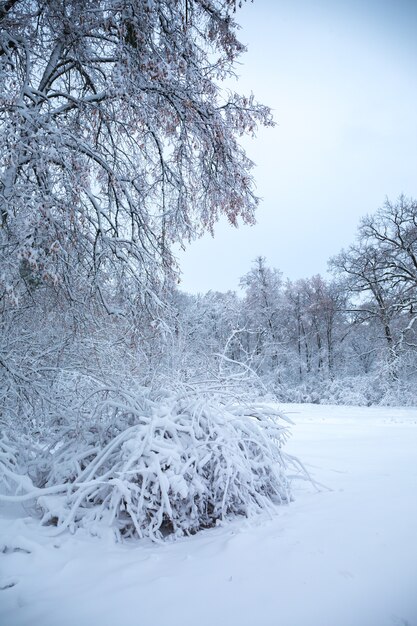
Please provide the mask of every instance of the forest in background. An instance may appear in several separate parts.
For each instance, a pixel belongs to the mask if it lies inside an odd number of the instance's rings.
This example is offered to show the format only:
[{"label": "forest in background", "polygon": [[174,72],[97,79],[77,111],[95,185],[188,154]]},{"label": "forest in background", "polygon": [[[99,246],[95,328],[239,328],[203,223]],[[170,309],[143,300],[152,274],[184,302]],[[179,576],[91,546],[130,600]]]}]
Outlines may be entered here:
[{"label": "forest in background", "polygon": [[173,369],[188,380],[198,371],[203,378],[208,371],[221,378],[226,372],[237,377],[249,378],[259,394],[270,393],[283,402],[303,402],[369,405],[376,404],[417,405],[416,383],[417,378],[417,201],[401,196],[394,202],[387,200],[380,210],[364,218],[359,225],[356,242],[328,262],[333,279],[325,279],[319,275],[295,281],[285,280],[280,271],[269,266],[263,257],[257,257],[250,271],[241,278],[242,298],[233,292],[224,293],[214,292],[196,296],[176,293],[174,297],[175,333],[174,342],[177,361]]}]

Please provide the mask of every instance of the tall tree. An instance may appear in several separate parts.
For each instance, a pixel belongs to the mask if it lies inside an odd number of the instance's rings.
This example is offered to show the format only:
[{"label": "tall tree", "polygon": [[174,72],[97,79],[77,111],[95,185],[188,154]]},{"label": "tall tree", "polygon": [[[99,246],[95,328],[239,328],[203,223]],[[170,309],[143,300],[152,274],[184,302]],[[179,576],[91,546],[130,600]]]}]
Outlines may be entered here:
[{"label": "tall tree", "polygon": [[335,283],[325,281],[319,274],[309,279],[301,279],[294,282],[288,282],[285,291],[285,320],[292,343],[296,345],[298,365],[298,377],[301,382],[307,376],[320,374],[320,376],[334,378],[335,359],[343,333],[343,307],[344,297],[342,292]]},{"label": "tall tree", "polygon": [[253,133],[258,123],[272,124],[269,110],[249,98],[221,90],[221,81],[234,73],[234,63],[244,48],[235,35],[234,0],[42,0],[10,0],[1,4],[0,19],[0,194],[1,226],[0,233],[1,297],[19,293],[19,286],[30,288],[47,283],[63,289],[70,300],[93,292],[112,311],[105,292],[115,288],[114,275],[136,282],[144,299],[154,293],[156,280],[173,267],[170,243],[192,238],[208,230],[222,213],[235,225],[239,217],[252,223],[257,200],[252,189],[251,164],[237,140],[243,133]]},{"label": "tall tree", "polygon": [[382,257],[380,283],[386,285],[395,295],[395,307],[398,312],[402,312],[403,321],[407,321],[402,334],[402,341],[408,341],[416,327],[417,317],[417,202],[402,195],[394,203],[387,199],[382,208],[373,215],[365,217],[361,223],[360,230],[367,243],[379,249]]},{"label": "tall tree", "polygon": [[[235,3],[229,0],[10,0],[0,3],[0,239],[0,388],[6,390],[0,400],[17,414],[45,416],[48,401],[52,413],[69,414],[70,397],[76,407],[87,388],[96,386],[96,379],[114,379],[118,386],[131,377],[149,383],[168,360],[158,355],[170,346],[165,311],[176,268],[170,247],[209,231],[222,213],[234,225],[240,219],[251,223],[258,200],[252,190],[251,163],[238,143],[242,134],[255,132],[257,124],[272,124],[270,110],[249,98],[222,89],[222,80],[234,74],[235,63],[244,48],[237,38],[237,25],[233,18]],[[113,314],[114,322],[105,318],[107,313]]]},{"label": "tall tree", "polygon": [[417,203],[402,196],[395,204],[387,200],[385,204],[376,214],[366,217],[361,221],[358,231],[357,242],[331,260],[331,266],[340,276],[344,276],[348,290],[357,296],[353,300],[352,307],[358,323],[376,319],[381,328],[388,362],[391,368],[392,374],[396,377],[395,361],[405,346],[414,347],[415,327],[417,320]]},{"label": "tall tree", "polygon": [[253,344],[253,348],[258,357],[260,371],[276,370],[278,363],[279,345],[281,340],[280,331],[280,325],[278,319],[282,294],[282,275],[280,271],[268,267],[264,257],[260,256],[255,259],[252,269],[240,279],[240,285],[244,288],[246,293],[244,306],[249,328],[251,332],[248,336],[249,342]]}]

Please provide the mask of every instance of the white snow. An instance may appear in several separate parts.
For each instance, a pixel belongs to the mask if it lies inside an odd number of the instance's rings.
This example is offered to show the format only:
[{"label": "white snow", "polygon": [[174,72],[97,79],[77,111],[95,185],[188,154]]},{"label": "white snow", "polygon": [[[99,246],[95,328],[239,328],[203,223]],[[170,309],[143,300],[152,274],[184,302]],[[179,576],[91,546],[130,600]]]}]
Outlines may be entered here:
[{"label": "white snow", "polygon": [[295,502],[278,507],[274,517],[260,516],[254,521],[238,520],[175,542],[157,546],[146,540],[120,545],[82,533],[54,536],[54,527],[41,527],[23,511],[10,505],[0,508],[0,625],[8,626],[307,626],[417,626],[417,410],[401,408],[369,408],[311,405],[282,405],[296,424],[286,451],[296,454],[324,487],[318,492],[305,482],[294,484]]}]

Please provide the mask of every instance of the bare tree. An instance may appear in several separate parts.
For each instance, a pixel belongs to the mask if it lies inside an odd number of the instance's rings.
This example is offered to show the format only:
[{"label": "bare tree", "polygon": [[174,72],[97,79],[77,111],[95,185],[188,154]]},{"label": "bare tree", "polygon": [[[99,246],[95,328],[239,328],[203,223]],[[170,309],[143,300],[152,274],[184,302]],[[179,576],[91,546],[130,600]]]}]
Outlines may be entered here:
[{"label": "bare tree", "polygon": [[375,215],[367,216],[362,222],[360,228],[363,238],[368,244],[377,247],[382,257],[380,283],[386,285],[395,296],[395,307],[398,312],[402,312],[403,322],[406,322],[401,335],[401,341],[407,342],[412,336],[415,329],[417,318],[417,202],[401,195],[396,202],[392,202],[387,199],[384,205]]},{"label": "bare tree", "polygon": [[343,294],[336,284],[324,280],[319,274],[309,279],[302,279],[292,282],[288,281],[285,292],[285,322],[289,330],[292,344],[296,344],[299,380],[303,380],[305,376],[318,374],[322,377],[334,378],[335,359],[339,345],[343,338]]},{"label": "bare tree", "polygon": [[382,330],[388,361],[395,376],[395,362],[404,346],[414,347],[415,324],[417,320],[417,203],[401,196],[395,204],[388,201],[375,215],[368,216],[362,220],[358,230],[357,243],[331,260],[331,265],[338,274],[345,277],[347,289],[355,295],[351,307],[357,322],[365,322],[373,319],[377,320]]}]

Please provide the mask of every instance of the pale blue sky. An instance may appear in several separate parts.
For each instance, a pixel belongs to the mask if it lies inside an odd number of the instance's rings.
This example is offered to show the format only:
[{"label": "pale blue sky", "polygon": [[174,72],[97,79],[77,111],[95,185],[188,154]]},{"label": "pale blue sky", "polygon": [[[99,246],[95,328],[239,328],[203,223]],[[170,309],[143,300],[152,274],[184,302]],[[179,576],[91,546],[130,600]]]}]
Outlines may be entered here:
[{"label": "pale blue sky", "polygon": [[248,46],[248,52],[241,57],[240,79],[235,88],[240,93],[254,92],[257,99],[273,108],[277,128],[260,130],[256,140],[244,140],[247,153],[257,165],[254,171],[258,193],[263,199],[258,211],[256,226],[234,229],[225,223],[218,223],[214,239],[207,235],[178,255],[183,274],[180,288],[191,292],[236,289],[241,275],[247,273],[255,256],[266,255],[268,263],[293,279],[326,272],[328,258],[353,241],[359,217],[380,207],[386,196],[394,199],[401,193],[417,198],[417,0],[256,0],[237,11],[236,19],[241,25],[240,40]]}]

